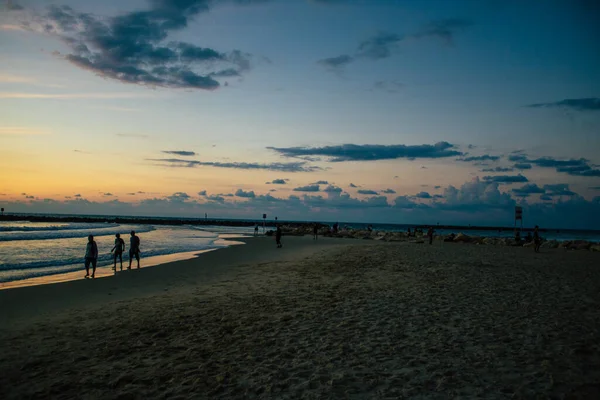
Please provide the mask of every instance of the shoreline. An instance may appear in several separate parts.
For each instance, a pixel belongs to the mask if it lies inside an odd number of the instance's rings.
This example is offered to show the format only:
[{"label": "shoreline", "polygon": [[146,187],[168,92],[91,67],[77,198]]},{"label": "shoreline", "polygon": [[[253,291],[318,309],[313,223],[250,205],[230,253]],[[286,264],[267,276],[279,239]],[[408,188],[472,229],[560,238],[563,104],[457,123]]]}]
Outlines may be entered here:
[{"label": "shoreline", "polygon": [[[244,245],[244,242],[223,238],[219,238],[212,243],[222,247],[216,247],[211,249],[174,253],[148,257],[141,259],[141,269],[153,267],[164,264],[180,261],[191,260],[205,253],[223,249],[231,246]],[[47,275],[4,282],[0,282],[0,291],[18,288],[59,283],[84,279],[82,276],[85,270],[82,262],[81,270],[71,272]],[[112,271],[112,264],[105,266],[97,267],[95,279],[105,278],[115,276],[119,273],[127,273],[128,261],[123,261],[123,270],[120,270],[120,263],[117,264],[117,271]],[[133,263],[131,270],[136,270],[136,263]],[[240,238],[238,235],[234,238]]]},{"label": "shoreline", "polygon": [[245,245],[235,245],[199,253],[195,252],[194,258],[163,263],[150,267],[120,271],[116,275],[112,273],[100,279],[83,279],[83,269],[77,273],[76,279],[37,285],[13,287],[0,291],[0,327],[5,326],[18,319],[52,315],[56,311],[68,308],[76,308],[88,303],[100,305],[107,301],[124,300],[163,294],[167,292],[193,289],[195,285],[214,280],[236,268],[245,265],[266,263],[281,260],[286,261],[302,258],[324,248],[339,246],[352,246],[351,242],[343,239],[328,238],[315,241],[308,237],[285,237],[284,242],[284,249],[276,249],[273,238],[264,237],[246,237],[236,240]]}]

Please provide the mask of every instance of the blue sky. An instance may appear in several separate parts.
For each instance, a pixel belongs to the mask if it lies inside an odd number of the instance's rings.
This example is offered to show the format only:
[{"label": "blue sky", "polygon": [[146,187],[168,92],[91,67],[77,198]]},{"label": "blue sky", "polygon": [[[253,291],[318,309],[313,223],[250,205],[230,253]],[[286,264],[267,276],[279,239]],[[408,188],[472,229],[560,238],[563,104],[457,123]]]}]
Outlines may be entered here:
[{"label": "blue sky", "polygon": [[283,218],[412,223],[429,222],[509,224],[515,204],[525,205],[531,224],[591,227],[600,222],[600,45],[600,7],[591,1],[477,1],[213,0],[70,1],[12,0],[0,12],[0,169],[0,202],[13,211],[190,215],[205,214],[227,217],[251,217],[267,211]]}]

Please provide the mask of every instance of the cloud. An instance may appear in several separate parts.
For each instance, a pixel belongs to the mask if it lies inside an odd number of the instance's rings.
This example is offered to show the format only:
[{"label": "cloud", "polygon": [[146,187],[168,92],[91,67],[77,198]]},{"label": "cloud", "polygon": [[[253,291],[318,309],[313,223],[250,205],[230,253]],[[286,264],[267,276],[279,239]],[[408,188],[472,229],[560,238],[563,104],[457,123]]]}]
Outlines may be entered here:
[{"label": "cloud", "polygon": [[455,146],[447,142],[439,142],[433,145],[366,145],[346,144],[334,146],[317,147],[313,148],[305,147],[294,147],[284,148],[268,147],[266,148],[277,152],[284,156],[293,157],[311,155],[330,157],[330,162],[359,161],[368,161],[392,159],[403,158],[413,159],[418,158],[442,158],[462,155],[460,151],[455,150]]},{"label": "cloud", "polygon": [[545,194],[540,196],[540,200],[546,201],[550,201],[553,200],[552,196],[550,195]]},{"label": "cloud", "polygon": [[519,188],[514,188],[511,190],[516,196],[523,197],[527,197],[531,195],[532,194],[543,194],[547,191],[545,189],[541,188],[536,184],[527,184]]},{"label": "cloud", "polygon": [[365,195],[377,195],[378,193],[377,191],[366,189],[359,189],[357,192],[357,193]]},{"label": "cloud", "polygon": [[567,184],[548,184],[543,186],[543,189],[547,192],[546,194],[550,196],[575,196],[576,194],[575,192],[571,191],[569,185]]},{"label": "cloud", "polygon": [[317,63],[329,69],[334,70],[338,70],[348,65],[354,61],[354,57],[347,55],[340,55],[340,56],[322,59],[317,61]]},{"label": "cloud", "polygon": [[[28,29],[56,36],[71,50],[69,54],[59,56],[77,67],[94,73],[102,77],[130,84],[179,88],[213,90],[218,88],[220,84],[217,78],[238,77],[249,70],[251,55],[235,50],[227,53],[189,43],[167,39],[170,35],[186,28],[194,17],[209,10],[212,2],[208,0],[194,0],[178,1],[156,0],[151,2],[151,9],[130,12],[113,17],[105,18],[91,14],[78,12],[68,6],[49,6],[48,11],[44,16],[35,19],[27,25]],[[250,4],[255,2],[246,2],[233,1],[239,4]]]},{"label": "cloud", "polygon": [[27,199],[34,199],[35,197],[31,195],[27,195],[26,198]]},{"label": "cloud", "polygon": [[528,163],[515,163],[513,166],[513,168],[521,170],[527,170],[532,168],[532,165]]},{"label": "cloud", "polygon": [[141,98],[148,97],[148,95],[143,95],[135,93],[58,93],[54,94],[42,93],[32,93],[10,92],[0,92],[0,99],[13,99],[56,100],[85,99],[98,99],[103,100],[118,99]]},{"label": "cloud", "polygon": [[25,31],[25,29],[24,27],[20,25],[8,24],[0,24],[0,31]]},{"label": "cloud", "polygon": [[485,182],[502,183],[508,183],[506,184],[513,183],[528,182],[528,180],[525,176],[521,175],[500,175],[496,176],[484,176],[483,179]]},{"label": "cloud", "polygon": [[480,171],[484,172],[511,172],[515,169],[508,167],[496,167],[494,168],[485,168]]},{"label": "cloud", "polygon": [[235,192],[235,196],[237,197],[246,198],[255,198],[256,196],[254,192],[255,191],[249,191],[247,192],[241,189],[239,189]]},{"label": "cloud", "polygon": [[334,193],[332,194],[338,193],[342,193],[343,190],[339,187],[333,185],[329,185],[322,191],[328,193]]},{"label": "cloud", "polygon": [[198,154],[193,151],[185,151],[182,150],[178,151],[162,151],[162,153],[175,155],[182,156],[196,156],[194,155]]},{"label": "cloud", "polygon": [[148,161],[158,162],[173,167],[184,167],[191,168],[205,166],[220,168],[251,170],[266,170],[284,172],[312,172],[322,170],[319,167],[307,165],[307,162],[274,163],[263,164],[259,163],[231,162],[227,163],[217,162],[204,162],[193,160],[189,160],[172,158],[170,159],[145,159]]},{"label": "cloud", "polygon": [[551,157],[543,157],[534,159],[530,159],[526,154],[514,154],[508,157],[510,161],[517,162],[521,164],[532,164],[544,168],[554,168],[557,172],[564,173],[574,176],[591,177],[600,177],[600,169],[594,168],[590,165],[589,160],[583,158],[575,159],[559,159]]},{"label": "cloud", "polygon": [[383,189],[382,193],[389,194],[394,194],[397,192],[394,190],[389,188],[384,190]]},{"label": "cloud", "polygon": [[76,194],[72,197],[79,198],[83,197],[82,196],[81,194]]},{"label": "cloud", "polygon": [[[27,84],[37,86],[59,88],[63,87],[62,85],[40,82],[39,82],[37,78],[29,76],[10,74],[0,72],[0,83],[12,83]],[[2,30],[2,26],[0,26],[0,30]]]},{"label": "cloud", "polygon": [[472,25],[470,21],[459,19],[445,19],[430,22],[415,33],[403,36],[395,33],[387,32],[380,32],[360,43],[358,47],[358,55],[375,60],[384,59],[390,57],[399,44],[404,41],[410,39],[414,40],[430,38],[439,38],[443,40],[445,44],[453,44],[455,34]]},{"label": "cloud", "polygon": [[287,184],[288,179],[274,179],[274,180],[270,182],[266,182],[266,184],[276,184],[280,185]]},{"label": "cloud", "polygon": [[454,41],[454,36],[458,33],[473,25],[471,21],[464,19],[452,18],[450,19],[445,19],[433,21],[429,23],[416,33],[410,36],[412,39],[433,38],[438,38],[448,45],[452,45]]},{"label": "cloud", "polygon": [[436,189],[440,189],[442,187],[438,185],[437,185],[433,187]]},{"label": "cloud", "polygon": [[404,86],[402,83],[395,81],[378,81],[373,84],[373,89],[383,91],[390,93],[396,93],[400,91]]},{"label": "cloud", "polygon": [[380,32],[360,43],[358,47],[358,52],[359,56],[377,60],[387,58],[391,56],[395,46],[403,40],[403,37],[397,34],[388,32]]},{"label": "cloud", "polygon": [[4,127],[0,126],[0,136],[28,136],[47,135],[51,133],[51,132],[45,129],[36,128],[32,127],[22,127],[10,126]]},{"label": "cloud", "polygon": [[600,111],[600,98],[581,98],[577,99],[566,99],[554,102],[531,104],[524,107],[532,108],[563,108],[578,111]]},{"label": "cloud", "polygon": [[422,191],[416,194],[415,197],[422,199],[429,199],[433,197],[430,194],[430,193]]},{"label": "cloud", "polygon": [[302,192],[317,192],[320,190],[320,186],[318,185],[308,185],[306,186],[298,187],[293,189],[293,191]]},{"label": "cloud", "polygon": [[113,196],[113,194],[109,192],[105,192],[107,193],[103,193],[103,196],[109,197]]},{"label": "cloud", "polygon": [[460,161],[467,162],[488,161],[496,161],[500,159],[502,157],[498,156],[494,156],[487,154],[486,155],[476,156],[465,157],[457,160]]},{"label": "cloud", "polygon": [[165,198],[172,202],[183,202],[191,198],[187,193],[183,192],[177,192],[169,196],[168,196]]},{"label": "cloud", "polygon": [[207,196],[207,191],[205,190],[201,190],[203,191],[198,192],[198,195],[201,196]]},{"label": "cloud", "polygon": [[349,187],[353,188],[357,188],[358,186],[352,183],[351,184],[350,182]]},{"label": "cloud", "polygon": [[589,187],[590,190],[600,190],[600,186],[596,186],[594,187]]},{"label": "cloud", "polygon": [[311,184],[318,185],[327,185],[330,183],[327,181],[322,180],[318,181]]}]

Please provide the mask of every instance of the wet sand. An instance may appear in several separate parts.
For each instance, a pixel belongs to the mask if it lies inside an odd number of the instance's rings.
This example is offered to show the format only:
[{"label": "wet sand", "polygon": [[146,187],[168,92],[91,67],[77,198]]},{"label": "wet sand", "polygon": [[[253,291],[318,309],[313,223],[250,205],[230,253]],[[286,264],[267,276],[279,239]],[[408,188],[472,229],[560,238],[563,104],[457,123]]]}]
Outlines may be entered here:
[{"label": "wet sand", "polygon": [[163,265],[95,281],[80,281],[0,291],[0,398],[307,398],[544,398],[600,398],[600,254],[554,250],[535,255],[530,249],[438,243],[431,245],[324,239],[315,244],[310,238],[284,238],[284,249],[275,249],[272,239],[249,239],[247,244],[204,254],[196,259]]}]

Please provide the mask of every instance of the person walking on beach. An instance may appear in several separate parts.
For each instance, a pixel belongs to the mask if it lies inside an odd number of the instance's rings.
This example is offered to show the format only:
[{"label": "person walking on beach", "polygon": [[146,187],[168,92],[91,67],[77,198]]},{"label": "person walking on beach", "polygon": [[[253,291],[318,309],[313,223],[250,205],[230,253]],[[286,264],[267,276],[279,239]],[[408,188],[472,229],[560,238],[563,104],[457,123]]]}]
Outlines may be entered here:
[{"label": "person walking on beach", "polygon": [[281,248],[282,246],[281,240],[282,234],[281,226],[277,225],[276,234],[276,240],[277,248]]},{"label": "person walking on beach", "polygon": [[316,240],[318,239],[318,224],[314,224],[313,229],[313,239]]},{"label": "person walking on beach", "polygon": [[137,261],[137,267],[139,270],[140,266],[140,250],[139,248],[140,244],[140,240],[138,236],[136,236],[135,231],[131,231],[129,255],[129,265],[127,269],[131,269],[131,266],[133,258],[135,257]]},{"label": "person walking on beach", "polygon": [[434,232],[434,231],[433,227],[429,227],[428,232],[427,230],[427,235],[429,239],[429,244],[432,245],[433,238]]},{"label": "person walking on beach", "polygon": [[120,262],[120,266],[121,272],[123,269],[122,256],[123,252],[125,249],[125,243],[123,239],[122,240],[119,233],[118,233],[114,236],[116,236],[115,241],[115,245],[111,251],[111,253],[114,252],[114,263],[113,270],[116,271],[117,260],[117,256],[119,258]]},{"label": "person walking on beach", "polygon": [[258,224],[255,224],[254,232],[254,236],[258,236],[258,231],[259,229]]},{"label": "person walking on beach", "polygon": [[538,253],[540,252],[541,240],[539,233],[539,226],[536,225],[534,229],[533,237],[534,245],[534,252]]},{"label": "person walking on beach", "polygon": [[93,269],[91,277],[92,279],[95,278],[95,273],[97,264],[98,252],[98,248],[96,243],[94,240],[93,235],[88,235],[88,242],[86,247],[85,260],[85,265],[86,273],[85,278],[89,278],[89,269],[91,263]]}]

